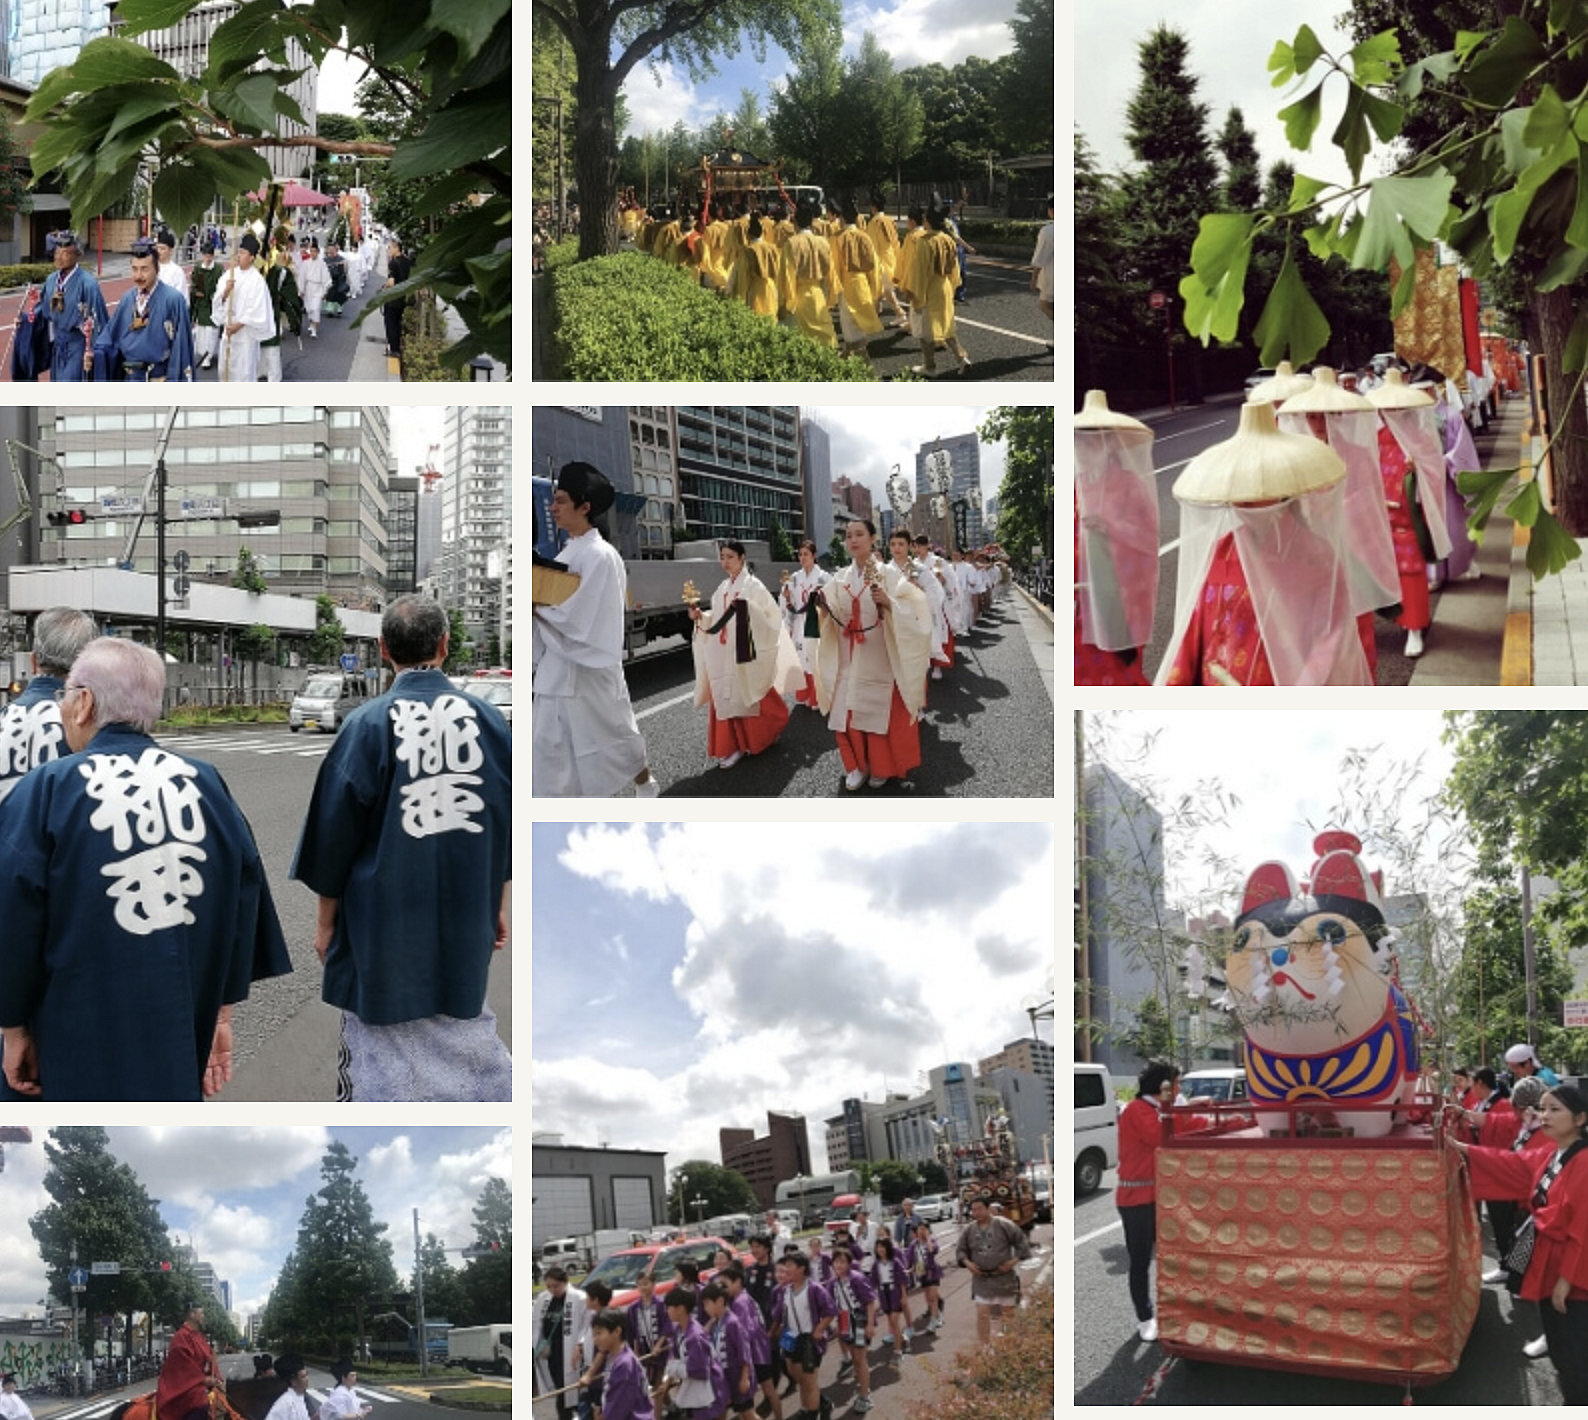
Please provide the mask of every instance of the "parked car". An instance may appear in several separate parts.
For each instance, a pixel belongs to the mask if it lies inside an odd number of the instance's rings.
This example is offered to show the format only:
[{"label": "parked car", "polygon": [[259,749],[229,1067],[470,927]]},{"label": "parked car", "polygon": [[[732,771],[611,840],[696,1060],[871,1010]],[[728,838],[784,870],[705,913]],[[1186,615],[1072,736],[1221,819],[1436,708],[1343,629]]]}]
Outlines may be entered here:
[{"label": "parked car", "polygon": [[301,729],[318,730],[335,733],[348,716],[374,696],[367,681],[363,676],[332,671],[311,673],[293,699],[289,711],[289,730],[295,734]]},{"label": "parked car", "polygon": [[655,1295],[663,1298],[674,1284],[674,1272],[677,1261],[687,1258],[700,1264],[702,1284],[715,1274],[715,1253],[720,1248],[727,1248],[748,1265],[754,1258],[747,1252],[735,1252],[732,1243],[713,1236],[709,1236],[680,1243],[647,1244],[614,1252],[602,1260],[583,1281],[602,1280],[612,1288],[612,1306],[626,1309],[638,1296],[638,1278],[649,1273],[656,1280]]},{"label": "parked car", "polygon": [[1078,1198],[1093,1193],[1101,1186],[1103,1174],[1118,1165],[1118,1116],[1108,1071],[1105,1065],[1076,1062],[1074,1066],[1075,1096],[1074,1127],[1075,1155],[1075,1187]]},{"label": "parked car", "polygon": [[1248,1099],[1247,1078],[1243,1068],[1208,1068],[1192,1071],[1182,1076],[1179,1083],[1180,1092],[1188,1099],[1203,1098],[1219,1102],[1238,1102]]},{"label": "parked car", "polygon": [[939,1222],[952,1219],[952,1202],[946,1194],[930,1194],[915,1200],[914,1212],[917,1217],[927,1222]]},{"label": "parked car", "polygon": [[1244,383],[1244,390],[1248,397],[1254,388],[1261,383],[1275,376],[1276,370],[1264,367],[1255,371],[1247,377]]},{"label": "parked car", "polygon": [[511,678],[503,675],[479,675],[464,678],[460,687],[464,692],[496,706],[510,725],[512,724],[512,709],[513,695]]}]

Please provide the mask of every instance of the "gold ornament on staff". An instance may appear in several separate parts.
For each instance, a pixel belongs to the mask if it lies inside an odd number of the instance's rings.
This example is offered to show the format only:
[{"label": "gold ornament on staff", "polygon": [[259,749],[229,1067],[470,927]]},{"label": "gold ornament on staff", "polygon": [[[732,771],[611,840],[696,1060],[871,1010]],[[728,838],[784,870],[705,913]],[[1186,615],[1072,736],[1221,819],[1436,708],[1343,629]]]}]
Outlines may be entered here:
[{"label": "gold ornament on staff", "polygon": [[697,607],[701,599],[699,592],[692,580],[686,579],[683,585],[682,598],[685,604],[691,607]]},{"label": "gold ornament on staff", "polygon": [[791,572],[784,570],[781,574],[781,585],[788,586],[792,580],[792,576]]}]

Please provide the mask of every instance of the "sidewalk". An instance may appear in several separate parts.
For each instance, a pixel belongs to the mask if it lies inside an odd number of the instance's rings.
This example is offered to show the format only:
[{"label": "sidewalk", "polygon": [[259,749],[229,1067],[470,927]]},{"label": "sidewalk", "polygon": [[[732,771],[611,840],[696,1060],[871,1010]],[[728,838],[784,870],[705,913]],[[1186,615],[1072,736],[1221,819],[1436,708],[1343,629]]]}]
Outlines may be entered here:
[{"label": "sidewalk", "polygon": [[[1517,685],[1588,685],[1588,558],[1581,557],[1561,571],[1534,584],[1526,566],[1526,544],[1523,540],[1514,550],[1516,592],[1512,601],[1517,604],[1516,637],[1531,655],[1524,666],[1526,677],[1505,682]],[[1537,456],[1531,428],[1521,434],[1524,456]]]}]

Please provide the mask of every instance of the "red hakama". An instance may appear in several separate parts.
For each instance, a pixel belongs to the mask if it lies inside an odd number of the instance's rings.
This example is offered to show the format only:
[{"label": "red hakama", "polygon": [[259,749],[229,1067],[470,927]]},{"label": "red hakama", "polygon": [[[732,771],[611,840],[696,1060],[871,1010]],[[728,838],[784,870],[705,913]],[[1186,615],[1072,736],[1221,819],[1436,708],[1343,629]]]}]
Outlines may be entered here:
[{"label": "red hakama", "polygon": [[1409,468],[1405,454],[1389,429],[1381,427],[1379,431],[1379,456],[1401,590],[1402,611],[1396,623],[1406,630],[1425,630],[1431,623],[1431,606],[1427,583],[1427,566],[1417,537],[1412,509],[1407,501],[1406,478]]},{"label": "red hakama", "polygon": [[816,689],[813,675],[806,671],[804,687],[796,691],[794,697],[796,702],[814,709],[818,708]]},{"label": "red hakama", "polygon": [[717,718],[714,706],[708,706],[708,755],[719,759],[726,758],[736,752],[753,755],[762,752],[776,740],[788,723],[789,711],[780,692],[774,688],[761,700],[759,715],[722,719]]},{"label": "red hakama", "polygon": [[850,728],[835,734],[845,773],[864,769],[871,777],[889,778],[902,777],[922,763],[918,722],[911,719],[896,686],[893,687],[887,732],[881,735]]},{"label": "red hakama", "polygon": [[1232,534],[1225,534],[1218,542],[1197,608],[1192,614],[1166,683],[1170,685],[1218,685],[1207,667],[1217,664],[1242,685],[1274,685],[1273,676],[1252,603],[1250,591]]},{"label": "red hakama", "polygon": [[952,668],[954,664],[955,652],[955,644],[952,631],[950,628],[943,651],[943,659],[932,658],[930,664],[935,667],[946,668]]}]

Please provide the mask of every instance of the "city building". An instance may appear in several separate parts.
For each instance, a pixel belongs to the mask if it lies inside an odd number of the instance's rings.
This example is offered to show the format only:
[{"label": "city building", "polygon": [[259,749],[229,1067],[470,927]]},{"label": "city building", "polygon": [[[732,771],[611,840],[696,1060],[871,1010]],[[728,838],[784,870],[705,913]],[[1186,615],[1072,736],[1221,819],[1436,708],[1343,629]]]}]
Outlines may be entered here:
[{"label": "city building", "polygon": [[866,1161],[879,1162],[887,1159],[884,1114],[889,1105],[903,1102],[909,1097],[901,1093],[892,1093],[884,1100],[875,1102],[851,1098],[843,1100],[841,1114],[825,1121],[829,1169],[835,1171],[851,1167]]},{"label": "city building", "polygon": [[49,71],[71,64],[88,41],[108,33],[110,22],[109,0],[79,0],[74,4],[62,4],[60,0],[0,0],[0,74],[35,88]]},{"label": "city building", "polygon": [[[932,490],[927,470],[927,456],[939,450],[949,453],[951,461],[951,488],[947,496],[950,502],[966,498],[972,489],[980,491],[980,439],[974,432],[934,440],[919,447],[916,456],[915,479],[914,487],[917,498],[930,494]],[[982,511],[971,501],[965,510],[966,532],[964,546],[974,548],[984,543]]]},{"label": "city building", "polygon": [[676,408],[677,458],[683,510],[682,522],[690,539],[765,539],[774,518],[795,544],[807,535],[806,495],[801,470],[801,445],[798,407],[790,406],[680,406]]},{"label": "city building", "polygon": [[203,1295],[224,1307],[225,1301],[221,1290],[224,1284],[218,1280],[212,1263],[199,1258],[193,1246],[177,1243],[172,1248],[172,1260],[191,1274]]},{"label": "city building", "polygon": [[[241,0],[205,0],[169,28],[144,32],[131,38],[173,67],[184,80],[193,80],[208,67],[210,40],[217,28],[242,10]],[[278,115],[275,123],[279,137],[311,136],[316,132],[319,71],[296,41],[287,41],[286,68],[303,71],[285,90],[296,102],[305,122]],[[269,164],[273,177],[282,180],[299,180],[316,159],[316,150],[293,146],[271,145],[258,150]],[[110,25],[113,31],[121,27],[113,14]],[[50,7],[58,14],[62,7],[58,4]],[[87,9],[89,0],[82,0],[81,8]]]},{"label": "city building", "polygon": [[[640,513],[646,503],[643,480],[638,484],[632,458],[628,412],[623,406],[560,406],[532,405],[530,466],[534,476],[554,480],[565,463],[587,462],[609,478],[617,494],[617,503],[606,519],[606,529],[614,546],[625,559],[640,556]],[[657,422],[649,421],[647,425],[657,435]]]},{"label": "city building", "polygon": [[819,554],[827,551],[836,527],[832,510],[830,441],[826,430],[808,416],[800,420],[801,448],[801,464],[807,514],[806,536],[815,543]]},{"label": "city building", "polygon": [[629,406],[627,411],[632,469],[632,492],[644,500],[635,517],[638,525],[638,557],[666,559],[672,555],[674,527],[682,523],[679,517],[677,447],[673,406]]},{"label": "city building", "polygon": [[420,479],[416,476],[393,475],[389,478],[387,491],[388,517],[387,593],[390,600],[417,590],[418,580]]},{"label": "city building", "polygon": [[718,1133],[723,1166],[740,1172],[749,1183],[762,1209],[775,1206],[777,1184],[799,1175],[812,1174],[805,1118],[795,1113],[768,1111],[768,1134],[758,1139],[751,1129],[723,1128]]},{"label": "city building", "polygon": [[984,1073],[979,1081],[995,1091],[1009,1120],[1019,1158],[1024,1162],[1052,1162],[1055,1122],[1051,1077],[1046,1080],[1033,1072],[1000,1065]]},{"label": "city building", "polygon": [[532,1247],[537,1249],[550,1238],[584,1236],[598,1230],[622,1228],[644,1231],[666,1222],[665,1153],[658,1151],[565,1146],[558,1135],[542,1135],[532,1138]]},{"label": "city building", "polygon": [[1054,1045],[1039,1038],[1023,1038],[1009,1043],[999,1052],[977,1061],[978,1073],[985,1076],[1000,1068],[1027,1072],[1045,1080],[1050,1114],[1055,1101],[1054,1078]]},{"label": "city building", "polygon": [[222,1302],[223,1307],[229,1314],[232,1310],[232,1303],[233,1291],[231,1281],[222,1279],[218,1284],[219,1290],[217,1294]]},{"label": "city building", "polygon": [[[192,580],[228,584],[242,546],[254,552],[272,592],[311,597],[326,592],[342,607],[378,611],[387,601],[389,422],[383,406],[192,406],[179,410],[167,450],[167,557],[186,551]],[[34,480],[38,564],[112,568],[120,563],[137,517],[135,502],[141,495],[167,411],[143,407],[41,406],[35,445],[55,466],[23,456]],[[156,571],[155,509],[148,507],[132,559],[134,571]],[[84,509],[90,520],[75,526],[49,526],[47,512]],[[237,514],[279,514],[276,525],[242,528]],[[227,500],[229,517],[203,516],[218,500]]]},{"label": "city building", "polygon": [[853,482],[847,475],[842,475],[831,484],[835,502],[843,507],[849,516],[860,518],[871,518],[873,514],[873,501],[870,489],[865,484]]},{"label": "city building", "polygon": [[1003,1102],[995,1089],[977,1080],[974,1069],[966,1062],[950,1062],[928,1071],[928,1088],[924,1093],[892,1101],[883,1109],[883,1126],[887,1158],[905,1162],[921,1162],[935,1158],[939,1122],[950,1143],[965,1142],[983,1135],[987,1119],[1001,1110]]},{"label": "city building", "polygon": [[509,405],[449,406],[445,410],[441,491],[442,505],[441,552],[432,570],[438,578],[443,606],[461,613],[467,631],[476,644],[478,657],[498,630],[501,619],[501,583],[490,575],[489,557],[511,525],[511,483],[512,411]]}]

